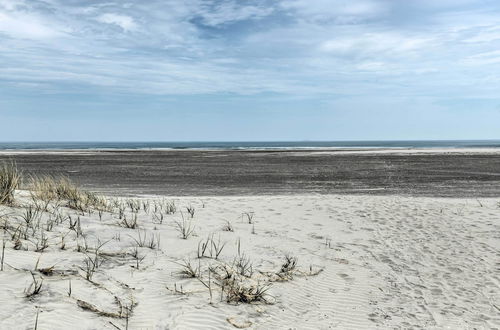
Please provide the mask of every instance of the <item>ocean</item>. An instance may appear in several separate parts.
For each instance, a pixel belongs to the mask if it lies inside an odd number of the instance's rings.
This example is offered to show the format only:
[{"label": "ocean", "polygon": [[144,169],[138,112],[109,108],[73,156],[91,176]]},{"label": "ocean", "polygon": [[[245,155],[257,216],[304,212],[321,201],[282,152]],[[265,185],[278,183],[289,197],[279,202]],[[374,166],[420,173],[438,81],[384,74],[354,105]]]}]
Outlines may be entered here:
[{"label": "ocean", "polygon": [[293,149],[297,148],[301,149],[314,148],[500,148],[500,140],[415,140],[413,141],[407,140],[405,141],[285,141],[275,142],[271,141],[265,142],[261,141],[255,142],[250,141],[244,142],[0,142],[0,150],[59,150],[82,149],[86,150],[91,149],[144,149],[148,150],[161,149],[218,149],[222,150],[241,149]]},{"label": "ocean", "polygon": [[[500,151],[500,141],[357,141],[355,142],[215,142],[95,143],[1,143],[0,148],[12,150],[0,151],[0,164],[4,161],[14,161],[26,177],[40,175],[66,176],[86,189],[110,195],[216,196],[222,195],[295,194],[382,194],[447,197],[498,197],[500,189],[500,152],[491,152],[478,149],[473,152],[399,152],[400,148],[470,148],[496,148]],[[397,152],[341,152],[352,150],[380,150],[375,148]],[[328,148],[339,148],[339,152],[330,152]],[[50,152],[57,149],[63,152]],[[68,149],[81,149],[74,152]]]}]

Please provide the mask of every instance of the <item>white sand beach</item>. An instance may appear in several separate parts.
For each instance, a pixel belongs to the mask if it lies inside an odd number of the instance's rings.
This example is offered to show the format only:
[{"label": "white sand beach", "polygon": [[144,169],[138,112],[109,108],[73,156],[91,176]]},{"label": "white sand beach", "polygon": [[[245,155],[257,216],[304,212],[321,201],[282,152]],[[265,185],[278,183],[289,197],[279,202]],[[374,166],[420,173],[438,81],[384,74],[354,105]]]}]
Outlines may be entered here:
[{"label": "white sand beach", "polygon": [[215,329],[294,330],[500,330],[500,0],[154,0],[140,1],[64,0],[0,0],[0,330],[206,330]]},{"label": "white sand beach", "polygon": [[[34,218],[39,224],[35,233],[21,234],[27,205],[33,203],[27,190],[16,193],[16,206],[0,208],[2,232],[5,244],[3,270],[0,274],[0,311],[1,329],[34,329],[38,312],[37,329],[375,329],[500,329],[500,207],[498,199],[456,199],[386,196],[349,196],[321,195],[163,198],[152,196],[134,201],[123,199],[113,202],[116,207],[105,212],[90,210],[83,212],[53,204]],[[252,293],[263,288],[268,290],[252,302],[229,298],[227,274],[233,277],[233,284]],[[183,220],[194,231],[185,240],[177,228]],[[179,273],[188,262],[194,269],[193,279]],[[137,229],[125,228],[123,217],[129,222],[137,216]],[[34,295],[33,276],[42,285],[40,291]],[[94,261],[97,265],[89,275],[88,268]],[[188,214],[187,207],[194,208],[194,217]],[[284,265],[286,255],[292,264]],[[168,209],[174,203],[177,210]]]}]

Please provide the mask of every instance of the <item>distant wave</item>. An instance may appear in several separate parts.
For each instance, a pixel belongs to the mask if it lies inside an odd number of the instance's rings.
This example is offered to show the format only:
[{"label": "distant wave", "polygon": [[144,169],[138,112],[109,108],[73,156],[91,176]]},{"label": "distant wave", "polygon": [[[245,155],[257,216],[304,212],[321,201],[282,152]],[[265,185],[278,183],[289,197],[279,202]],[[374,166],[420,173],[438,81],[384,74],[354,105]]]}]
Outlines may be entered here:
[{"label": "distant wave", "polygon": [[500,140],[422,140],[420,141],[296,141],[274,142],[8,142],[0,143],[0,150],[70,150],[75,149],[79,150],[118,149],[130,149],[134,150],[147,149],[219,149],[233,149],[237,150],[256,149],[306,149],[329,148],[500,148]]}]

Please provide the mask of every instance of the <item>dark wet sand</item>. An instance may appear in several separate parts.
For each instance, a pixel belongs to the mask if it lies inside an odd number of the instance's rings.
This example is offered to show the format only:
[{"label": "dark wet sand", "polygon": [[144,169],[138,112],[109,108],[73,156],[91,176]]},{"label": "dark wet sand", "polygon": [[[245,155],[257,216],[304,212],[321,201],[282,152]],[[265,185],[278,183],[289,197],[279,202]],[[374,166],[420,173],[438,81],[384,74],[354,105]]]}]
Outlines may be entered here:
[{"label": "dark wet sand", "polygon": [[141,151],[115,151],[84,153],[73,152],[57,153],[21,153],[13,155],[0,154],[0,160],[14,159],[23,171],[30,174],[64,174],[90,190],[119,195],[140,194],[185,195],[241,195],[264,194],[291,194],[314,193],[400,195],[456,197],[500,197],[500,153],[439,154],[353,153],[342,153],[298,151],[204,151],[197,150]]}]

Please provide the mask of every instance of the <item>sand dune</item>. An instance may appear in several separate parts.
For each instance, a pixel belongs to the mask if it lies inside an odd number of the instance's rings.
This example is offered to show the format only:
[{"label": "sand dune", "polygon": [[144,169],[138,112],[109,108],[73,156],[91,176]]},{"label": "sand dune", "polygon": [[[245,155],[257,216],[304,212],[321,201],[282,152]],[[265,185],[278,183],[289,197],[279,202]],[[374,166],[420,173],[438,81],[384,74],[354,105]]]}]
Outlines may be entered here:
[{"label": "sand dune", "polygon": [[[83,235],[78,238],[66,220],[45,232],[49,246],[42,252],[35,252],[39,233],[22,242],[22,249],[15,250],[8,234],[4,234],[6,242],[4,269],[0,274],[0,329],[33,329],[38,309],[38,329],[185,329],[229,329],[238,327],[256,329],[367,329],[380,328],[491,329],[500,327],[500,210],[497,199],[477,200],[375,196],[301,195],[296,196],[194,197],[168,198],[177,204],[177,212],[166,215],[161,223],[154,218],[152,209],[138,211],[138,230],[121,227],[117,212],[103,212],[101,221],[97,212],[81,214],[61,206],[58,211],[75,219],[79,216]],[[218,285],[215,271],[211,277],[212,296],[201,280],[179,276],[182,262],[189,259],[195,267],[200,266],[203,282],[208,280],[208,268],[232,264],[242,254],[252,262],[252,275],[245,280],[271,284],[266,296],[267,302],[243,303],[227,302]],[[19,205],[31,203],[27,193],[22,191],[17,197],[19,207],[1,207],[2,224],[14,229],[24,209]],[[213,257],[196,258],[199,242],[205,242],[210,235],[225,245],[217,260]],[[101,263],[90,281],[85,278],[85,257],[94,255],[97,242],[105,243],[98,252]],[[297,267],[283,278],[277,277],[286,254],[298,258]],[[182,240],[174,222],[181,221],[182,215],[194,228],[194,235]],[[44,282],[40,293],[27,299],[25,292],[33,280],[30,271]],[[159,248],[136,247],[140,234],[160,240]],[[42,228],[51,215],[46,211],[41,217]],[[136,269],[135,248],[143,260]],[[186,211],[187,205],[195,208],[192,220]],[[158,197],[148,197],[150,205],[163,200]],[[226,221],[230,222],[234,231],[223,231]],[[255,214],[250,225],[246,212]],[[65,236],[65,249],[61,250],[61,236]],[[132,218],[132,213],[128,208],[125,213]],[[71,282],[71,297],[67,293]]]}]

